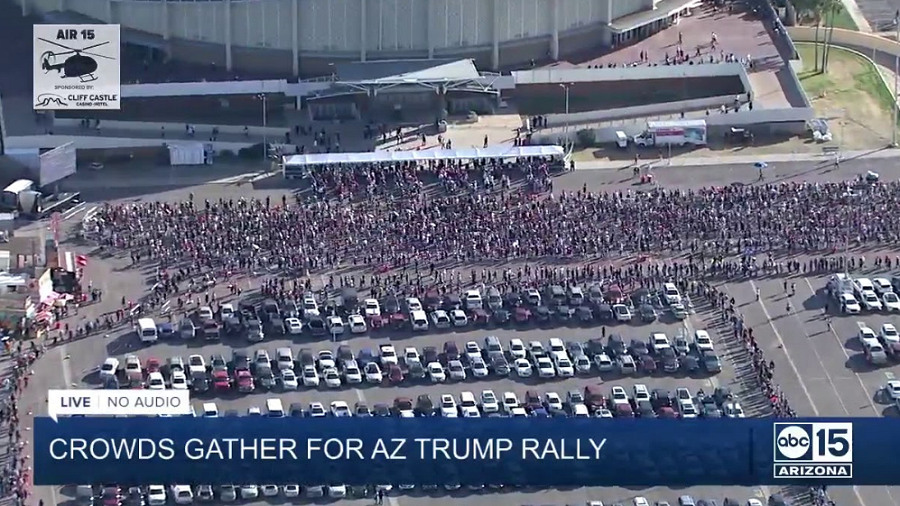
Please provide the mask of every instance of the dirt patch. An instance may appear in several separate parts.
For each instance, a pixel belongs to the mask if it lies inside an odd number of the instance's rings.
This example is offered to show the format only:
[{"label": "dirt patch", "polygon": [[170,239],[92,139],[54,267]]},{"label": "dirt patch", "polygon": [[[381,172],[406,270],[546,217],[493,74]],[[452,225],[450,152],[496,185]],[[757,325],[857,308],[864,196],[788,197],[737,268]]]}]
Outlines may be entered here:
[{"label": "dirt patch", "polygon": [[812,44],[802,44],[797,47],[805,66],[798,77],[818,116],[828,120],[836,143],[846,150],[863,149],[882,147],[891,141],[892,124],[891,97],[877,69],[863,57],[853,52],[837,48],[831,49],[826,73],[815,70],[816,47]]}]

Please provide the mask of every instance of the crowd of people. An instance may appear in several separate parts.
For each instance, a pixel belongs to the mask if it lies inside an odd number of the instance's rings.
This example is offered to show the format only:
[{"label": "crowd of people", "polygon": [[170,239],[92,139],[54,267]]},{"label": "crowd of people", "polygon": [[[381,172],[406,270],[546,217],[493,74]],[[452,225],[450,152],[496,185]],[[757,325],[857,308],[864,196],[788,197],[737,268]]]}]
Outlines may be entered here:
[{"label": "crowd of people", "polygon": [[[32,364],[41,356],[43,350],[33,340],[29,346],[20,341],[13,342],[8,340],[2,355],[12,363],[0,383],[0,424],[7,430],[8,438],[6,449],[6,456],[0,469],[0,497],[12,499],[15,506],[25,506],[31,495],[31,484],[32,464],[26,447],[27,442],[23,434],[23,427],[27,426],[20,421],[22,415],[18,401],[24,390],[28,387]],[[42,500],[39,506],[43,506]]]},{"label": "crowd of people", "polygon": [[[409,199],[386,194],[352,202],[324,199],[313,202],[295,202],[293,198],[235,199],[213,201],[147,202],[103,205],[93,217],[91,231],[105,247],[129,251],[134,259],[151,258],[169,266],[188,261],[232,271],[274,265],[312,271],[323,271],[345,266],[387,270],[413,265],[530,262],[551,258],[572,261],[606,260],[631,254],[670,257],[686,254],[702,260],[738,255],[840,253],[857,246],[890,246],[900,241],[900,222],[892,218],[900,212],[900,182],[857,187],[850,183],[785,183],[757,186],[672,190],[593,192],[582,190],[537,195],[516,189],[475,194],[430,195],[420,187]],[[464,172],[446,172],[444,179],[473,177]],[[374,186],[395,176],[378,174]],[[321,176],[326,186],[331,176]]]}]

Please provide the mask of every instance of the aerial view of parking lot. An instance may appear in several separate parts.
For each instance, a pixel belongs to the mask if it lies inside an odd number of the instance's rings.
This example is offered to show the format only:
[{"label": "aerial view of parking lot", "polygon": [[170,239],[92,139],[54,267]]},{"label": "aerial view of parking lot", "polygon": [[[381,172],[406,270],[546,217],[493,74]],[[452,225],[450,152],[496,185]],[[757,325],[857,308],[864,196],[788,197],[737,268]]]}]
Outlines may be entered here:
[{"label": "aerial view of parking lot", "polygon": [[[734,419],[899,417],[900,409],[900,169],[891,150],[842,155],[833,145],[814,155],[673,157],[671,146],[702,148],[714,128],[746,140],[737,151],[755,148],[749,129],[776,137],[800,114],[788,110],[804,99],[790,87],[784,28],[769,3],[733,0],[644,2],[577,0],[262,0],[258,2],[117,2],[20,0],[0,4],[0,37],[29,40],[33,24],[121,24],[121,109],[40,111],[18,76],[0,75],[0,155],[6,188],[0,195],[3,341],[0,420],[6,432],[0,499],[21,506],[117,506],[325,504],[591,506],[900,506],[900,491],[891,486],[782,486],[534,486],[513,475],[508,482],[461,483],[449,475],[428,483],[388,480],[327,483],[209,479],[174,483],[92,483],[34,485],[34,419],[48,415],[48,390],[183,391],[190,399],[191,423],[251,423],[246,417],[282,418],[293,423],[357,423],[443,423],[446,418],[496,418],[498,423],[624,424],[646,418],[683,443],[678,424],[738,424]],[[594,118],[595,109],[640,107],[640,122],[663,117],[662,103],[677,103],[657,128],[636,136],[617,129],[610,147],[624,156],[580,162],[571,136],[548,145],[531,145],[548,124],[568,137],[570,117],[594,126],[627,117]],[[36,75],[109,56],[87,54],[107,43],[42,56]],[[669,458],[703,474],[694,454]],[[703,455],[715,436],[685,442]],[[553,76],[558,67],[572,82]]]}]

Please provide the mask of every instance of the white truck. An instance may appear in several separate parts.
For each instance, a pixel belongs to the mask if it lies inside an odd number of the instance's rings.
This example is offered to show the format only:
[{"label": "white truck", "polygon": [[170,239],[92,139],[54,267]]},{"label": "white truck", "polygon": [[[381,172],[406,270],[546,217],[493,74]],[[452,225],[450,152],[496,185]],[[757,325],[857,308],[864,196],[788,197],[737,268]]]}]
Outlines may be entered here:
[{"label": "white truck", "polygon": [[687,145],[702,146],[707,144],[707,126],[705,120],[674,120],[667,121],[648,122],[646,130],[641,134],[635,136],[633,140],[636,145],[644,147],[663,146],[683,146]]}]

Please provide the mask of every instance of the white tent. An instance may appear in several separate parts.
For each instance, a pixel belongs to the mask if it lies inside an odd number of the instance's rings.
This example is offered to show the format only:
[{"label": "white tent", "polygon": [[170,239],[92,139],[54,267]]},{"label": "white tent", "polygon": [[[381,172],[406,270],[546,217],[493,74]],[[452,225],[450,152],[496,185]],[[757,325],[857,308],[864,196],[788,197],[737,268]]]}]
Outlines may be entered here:
[{"label": "white tent", "polygon": [[472,160],[477,159],[520,158],[544,156],[564,156],[565,151],[561,146],[546,145],[542,146],[493,146],[485,148],[409,150],[405,151],[384,151],[353,153],[334,153],[284,156],[284,167],[298,167],[308,165],[325,165],[379,163],[405,161],[418,161],[460,159]]},{"label": "white tent", "polygon": [[170,165],[174,166],[189,165],[204,165],[206,160],[204,144],[200,142],[182,142],[180,143],[171,143],[167,144],[170,158]]}]

